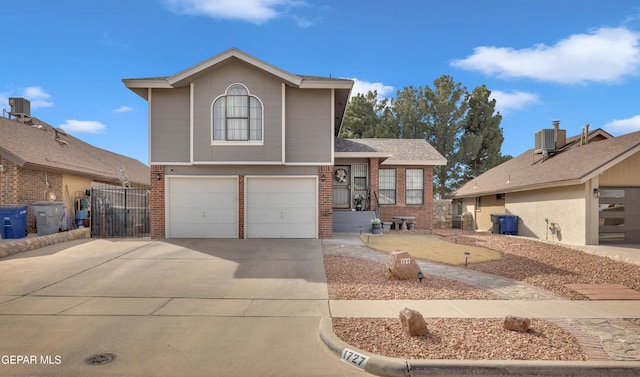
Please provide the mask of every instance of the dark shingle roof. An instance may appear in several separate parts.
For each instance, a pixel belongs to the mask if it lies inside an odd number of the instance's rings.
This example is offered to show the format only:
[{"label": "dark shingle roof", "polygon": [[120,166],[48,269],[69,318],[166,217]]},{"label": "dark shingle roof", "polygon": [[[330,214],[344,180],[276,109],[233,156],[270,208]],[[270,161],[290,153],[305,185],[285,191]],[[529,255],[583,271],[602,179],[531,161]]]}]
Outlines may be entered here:
[{"label": "dark shingle roof", "polygon": [[0,117],[0,155],[22,167],[28,166],[34,168],[88,177],[93,179],[117,183],[120,182],[118,174],[118,167],[124,167],[128,180],[133,184],[150,185],[149,167],[134,159],[98,148],[84,142],[70,135],[59,132],[56,140],[56,128],[36,118],[30,118],[25,122]]},{"label": "dark shingle roof", "polygon": [[352,153],[361,154],[364,158],[368,154],[378,157],[382,156],[389,157],[382,163],[388,165],[396,164],[407,165],[411,164],[426,165],[442,165],[446,164],[446,159],[432,146],[426,141],[422,139],[390,139],[376,138],[354,139],[345,139],[337,138],[335,144],[336,157],[347,157]]},{"label": "dark shingle roof", "polygon": [[[617,163],[621,158],[625,158],[640,151],[640,131],[623,136],[590,142],[585,145],[580,145],[575,137],[567,140],[574,142],[569,147],[543,161],[540,154],[534,154],[534,149],[529,150],[518,156],[482,174],[464,185],[449,196],[453,198],[472,197],[483,195],[521,191],[550,187],[562,186],[583,183]],[[593,135],[602,135],[602,130],[597,129],[589,134]]]}]

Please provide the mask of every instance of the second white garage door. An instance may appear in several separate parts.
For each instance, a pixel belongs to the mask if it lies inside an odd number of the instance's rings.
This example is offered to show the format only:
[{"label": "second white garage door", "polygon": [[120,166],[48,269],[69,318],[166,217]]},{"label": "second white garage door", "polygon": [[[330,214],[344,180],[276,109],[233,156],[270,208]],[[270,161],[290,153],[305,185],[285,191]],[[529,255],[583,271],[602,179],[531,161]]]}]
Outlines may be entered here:
[{"label": "second white garage door", "polygon": [[317,181],[315,176],[312,177],[247,177],[245,186],[246,200],[245,214],[246,218],[246,238],[317,238]]}]

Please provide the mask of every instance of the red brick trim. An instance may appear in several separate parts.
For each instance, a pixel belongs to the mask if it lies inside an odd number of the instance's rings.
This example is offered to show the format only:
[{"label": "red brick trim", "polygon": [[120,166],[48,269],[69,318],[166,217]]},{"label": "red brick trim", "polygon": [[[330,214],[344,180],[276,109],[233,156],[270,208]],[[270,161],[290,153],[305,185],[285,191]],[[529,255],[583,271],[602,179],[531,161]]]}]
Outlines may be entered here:
[{"label": "red brick trim", "polygon": [[[155,239],[162,239],[166,238],[165,211],[165,166],[161,165],[151,165],[150,172],[150,180],[151,184],[150,189],[150,238]],[[158,181],[158,175],[159,174],[160,178]]]}]

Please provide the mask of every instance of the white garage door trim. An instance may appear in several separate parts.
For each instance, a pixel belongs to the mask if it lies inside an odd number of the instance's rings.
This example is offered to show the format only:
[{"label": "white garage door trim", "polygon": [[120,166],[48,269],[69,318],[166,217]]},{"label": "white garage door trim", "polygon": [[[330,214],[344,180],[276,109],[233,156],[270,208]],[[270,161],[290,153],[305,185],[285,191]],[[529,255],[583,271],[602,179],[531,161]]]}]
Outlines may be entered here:
[{"label": "white garage door trim", "polygon": [[245,232],[245,238],[299,238],[318,239],[318,181],[317,176],[306,176],[245,176],[245,222],[244,226]]},{"label": "white garage door trim", "polygon": [[166,238],[238,238],[238,176],[167,176],[165,184],[165,216]]}]

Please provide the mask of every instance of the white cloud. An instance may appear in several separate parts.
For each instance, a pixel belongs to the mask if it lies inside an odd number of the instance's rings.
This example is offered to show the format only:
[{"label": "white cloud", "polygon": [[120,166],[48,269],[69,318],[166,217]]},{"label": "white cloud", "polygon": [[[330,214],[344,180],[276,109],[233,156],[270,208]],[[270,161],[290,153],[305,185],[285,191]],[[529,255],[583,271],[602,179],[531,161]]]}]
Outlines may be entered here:
[{"label": "white cloud", "polygon": [[369,82],[360,80],[356,78],[349,78],[354,81],[354,85],[351,94],[353,96],[359,94],[366,94],[370,91],[377,91],[378,96],[378,100],[385,98],[394,93],[394,86],[385,85],[380,82]]},{"label": "white cloud", "polygon": [[133,111],[134,109],[132,107],[126,106],[120,106],[120,107],[114,110],[114,112],[119,112],[117,113]]},{"label": "white cloud", "polygon": [[65,123],[59,126],[61,128],[67,132],[72,133],[83,133],[98,134],[102,133],[106,129],[105,125],[97,121],[90,121],[70,120],[66,120]]},{"label": "white cloud", "polygon": [[610,132],[617,134],[624,134],[637,131],[640,131],[640,115],[637,115],[630,118],[617,120],[617,119],[612,121],[604,125],[603,129]]},{"label": "white cloud", "polygon": [[474,70],[504,78],[526,77],[538,80],[571,84],[591,82],[615,82],[625,76],[635,74],[640,66],[640,34],[622,27],[620,28],[601,28],[587,34],[575,34],[550,46],[539,44],[533,47],[518,50],[506,47],[482,46],[475,48],[472,55],[464,59],[452,61],[452,66],[467,70]]},{"label": "white cloud", "polygon": [[[179,14],[198,15],[206,16],[217,19],[226,19],[248,21],[256,24],[260,24],[276,18],[282,14],[277,7],[284,6],[297,6],[304,5],[303,2],[292,0],[166,0],[166,2],[172,10]],[[308,21],[304,21],[302,26],[307,26]],[[302,22],[298,20],[299,25]]]},{"label": "white cloud", "polygon": [[47,93],[39,86],[31,86],[23,89],[21,96],[29,100],[31,109],[43,108],[47,107],[51,107],[55,104],[49,100],[52,96]]},{"label": "white cloud", "polygon": [[503,115],[508,112],[514,110],[520,110],[529,106],[540,102],[538,95],[532,93],[517,91],[509,93],[497,90],[492,90],[491,93],[490,98],[496,100],[496,109]]}]

